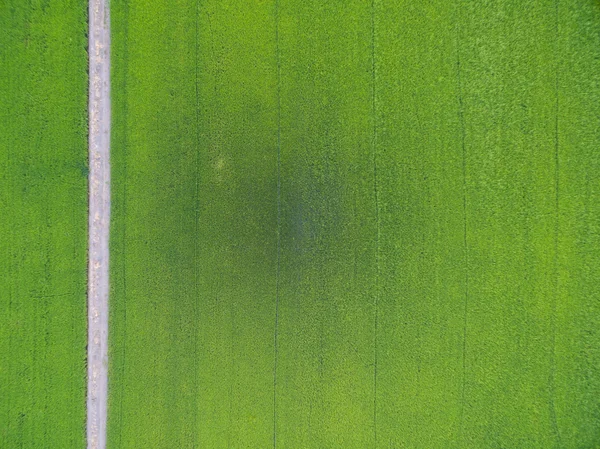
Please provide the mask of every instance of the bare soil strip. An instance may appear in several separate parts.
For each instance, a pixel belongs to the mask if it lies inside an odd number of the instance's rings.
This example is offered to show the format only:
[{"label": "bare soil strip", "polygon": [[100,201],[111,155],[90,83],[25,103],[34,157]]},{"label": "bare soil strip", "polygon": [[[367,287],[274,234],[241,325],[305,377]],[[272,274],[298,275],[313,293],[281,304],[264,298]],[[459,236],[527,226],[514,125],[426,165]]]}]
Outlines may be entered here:
[{"label": "bare soil strip", "polygon": [[104,449],[106,445],[107,391],[108,307],[108,294],[109,252],[108,248],[110,215],[110,167],[109,163],[110,125],[110,52],[109,13],[108,0],[90,0],[89,5],[89,166],[89,251],[88,282],[88,373],[87,396],[87,449]]}]

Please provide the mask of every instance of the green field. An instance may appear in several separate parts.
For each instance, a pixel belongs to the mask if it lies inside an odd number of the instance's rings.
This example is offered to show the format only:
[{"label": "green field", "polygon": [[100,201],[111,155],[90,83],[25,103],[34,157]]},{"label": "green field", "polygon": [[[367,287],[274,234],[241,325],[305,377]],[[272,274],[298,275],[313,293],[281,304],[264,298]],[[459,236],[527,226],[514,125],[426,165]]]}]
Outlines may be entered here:
[{"label": "green field", "polygon": [[87,35],[87,2],[76,0],[30,1],[0,1],[0,384],[0,448],[83,448],[85,444],[86,270],[87,222]]},{"label": "green field", "polygon": [[596,0],[448,2],[442,1],[190,0],[112,1],[113,56],[113,211],[111,258],[109,445],[115,448],[536,448],[600,448],[600,5]]}]

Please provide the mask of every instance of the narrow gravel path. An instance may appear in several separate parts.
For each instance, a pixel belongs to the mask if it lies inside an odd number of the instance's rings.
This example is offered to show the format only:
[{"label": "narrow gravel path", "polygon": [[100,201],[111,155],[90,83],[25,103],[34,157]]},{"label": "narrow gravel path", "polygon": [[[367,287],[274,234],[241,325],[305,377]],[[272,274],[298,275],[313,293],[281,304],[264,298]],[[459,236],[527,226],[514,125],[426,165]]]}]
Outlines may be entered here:
[{"label": "narrow gravel path", "polygon": [[108,0],[89,0],[89,163],[90,167],[89,184],[89,256],[88,277],[88,373],[87,396],[87,449],[104,449],[106,445],[107,388],[108,299],[108,272],[109,254],[108,245],[110,214],[110,167],[109,163],[110,125],[110,52],[109,12]]}]

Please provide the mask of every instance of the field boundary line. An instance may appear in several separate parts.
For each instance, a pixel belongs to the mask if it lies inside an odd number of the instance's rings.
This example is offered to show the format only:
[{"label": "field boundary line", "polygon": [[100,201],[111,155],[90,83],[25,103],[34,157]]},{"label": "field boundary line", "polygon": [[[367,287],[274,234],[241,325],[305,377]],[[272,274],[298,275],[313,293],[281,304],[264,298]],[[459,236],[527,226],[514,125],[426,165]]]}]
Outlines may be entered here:
[{"label": "field boundary line", "polygon": [[110,23],[108,0],[89,0],[89,23],[88,38],[89,78],[88,106],[89,122],[89,184],[88,239],[88,339],[87,368],[87,403],[86,440],[88,449],[106,449],[106,443],[108,364],[108,319],[109,263],[110,185]]}]

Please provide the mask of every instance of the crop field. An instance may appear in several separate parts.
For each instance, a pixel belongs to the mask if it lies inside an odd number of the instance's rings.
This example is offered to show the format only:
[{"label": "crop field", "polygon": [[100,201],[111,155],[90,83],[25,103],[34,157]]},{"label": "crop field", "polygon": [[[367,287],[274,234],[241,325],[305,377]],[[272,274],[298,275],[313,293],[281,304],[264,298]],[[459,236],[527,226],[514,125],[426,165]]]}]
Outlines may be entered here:
[{"label": "crop field", "polygon": [[113,56],[113,199],[108,440],[114,448],[466,448],[600,448],[600,4],[594,0],[450,2],[446,1],[186,0],[112,1]]},{"label": "crop field", "polygon": [[85,444],[85,406],[87,194],[87,77],[86,2],[79,0],[31,1],[0,1],[0,448],[82,448]]}]

